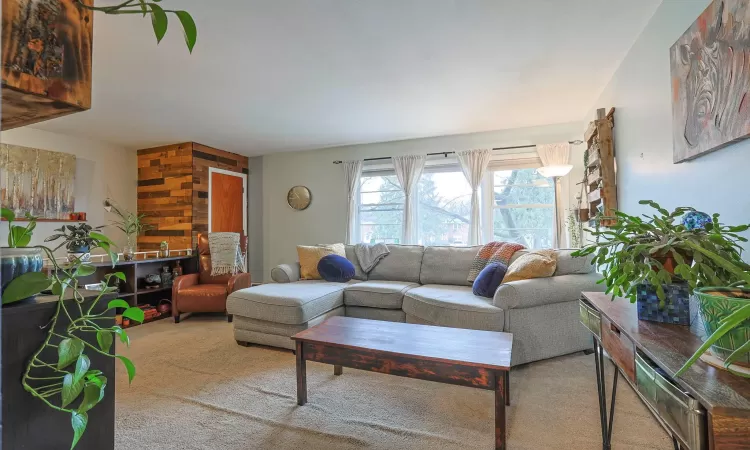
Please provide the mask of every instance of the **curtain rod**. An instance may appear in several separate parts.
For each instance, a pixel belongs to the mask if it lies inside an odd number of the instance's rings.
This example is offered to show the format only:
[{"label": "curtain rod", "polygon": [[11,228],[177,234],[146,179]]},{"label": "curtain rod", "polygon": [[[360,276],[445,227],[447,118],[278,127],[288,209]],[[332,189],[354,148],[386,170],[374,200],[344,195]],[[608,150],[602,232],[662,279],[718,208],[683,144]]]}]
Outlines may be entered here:
[{"label": "curtain rod", "polygon": [[[526,145],[492,148],[491,150],[494,151],[515,149],[530,148],[536,147],[535,143],[534,144]],[[426,156],[433,156],[442,155],[446,157],[450,154],[455,154],[455,151],[446,152],[428,153],[427,152]],[[388,160],[393,157],[387,156],[388,157],[383,157],[367,158],[362,161],[371,161]],[[575,140],[573,141],[568,141],[569,144],[574,145],[579,145],[583,143],[583,140]],[[344,161],[337,160],[332,162],[335,164],[340,164]]]}]

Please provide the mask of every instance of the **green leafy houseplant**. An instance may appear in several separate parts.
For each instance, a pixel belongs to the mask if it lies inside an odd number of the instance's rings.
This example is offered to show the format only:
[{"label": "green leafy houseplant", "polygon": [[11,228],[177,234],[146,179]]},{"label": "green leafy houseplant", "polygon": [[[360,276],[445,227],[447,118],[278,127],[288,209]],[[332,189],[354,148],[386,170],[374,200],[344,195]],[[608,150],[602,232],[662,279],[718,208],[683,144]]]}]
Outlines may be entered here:
[{"label": "green leafy houseplant", "polygon": [[[124,308],[123,317],[139,322],[144,320],[144,312],[121,299],[110,300],[104,312],[96,313],[97,306],[103,296],[117,290],[110,282],[126,279],[122,272],[106,274],[101,284],[101,291],[89,305],[84,305],[84,297],[80,291],[78,278],[91,275],[96,271],[96,267],[77,258],[63,266],[56,262],[52,249],[44,246],[39,246],[46,254],[54,268],[49,276],[41,272],[32,272],[22,275],[11,282],[3,294],[4,304],[7,296],[17,299],[29,297],[49,288],[58,298],[55,312],[47,328],[47,335],[43,343],[31,357],[22,378],[22,383],[25,390],[54,410],[69,414],[74,435],[71,448],[75,447],[86,429],[89,411],[103,399],[108,381],[101,371],[93,367],[87,354],[92,352],[118,359],[124,364],[130,382],[135,375],[135,365],[125,356],[110,353],[115,337],[129,346],[128,334],[119,326],[103,326],[104,321],[112,321],[117,308]],[[117,261],[117,255],[113,251],[114,243],[105,235],[91,231],[92,245],[106,251],[112,260],[113,268]],[[79,237],[62,234],[56,237],[64,239],[60,246],[69,245]],[[62,326],[60,321],[61,313],[69,320],[68,326]],[[50,359],[49,354],[56,354],[56,358]],[[88,341],[96,341],[96,346]]]},{"label": "green leafy houseplant", "polygon": [[666,299],[662,284],[670,284],[675,279],[687,282],[691,293],[694,289],[707,286],[727,286],[742,279],[737,272],[706,254],[716,255],[745,270],[750,267],[741,260],[742,247],[737,243],[748,241],[737,233],[747,231],[750,225],[728,226],[719,223],[719,214],[714,214],[709,222],[703,226],[690,229],[679,220],[687,213],[697,212],[694,208],[680,207],[670,212],[651,200],[642,200],[640,204],[649,206],[655,210],[654,215],[632,216],[615,210],[615,217],[598,217],[602,219],[615,219],[616,223],[608,228],[598,227],[588,232],[596,238],[596,242],[574,252],[573,256],[584,256],[595,254],[592,263],[602,268],[603,278],[599,283],[606,283],[608,293],[614,297],[623,296],[635,303],[637,286],[642,283],[649,283],[654,286],[662,308]]},{"label": "green leafy houseplant", "polygon": [[151,17],[153,29],[158,44],[166,34],[168,27],[168,13],[174,14],[180,22],[183,29],[185,41],[189,51],[191,54],[197,39],[197,27],[192,17],[188,12],[181,10],[171,10],[162,8],[159,4],[163,0],[154,0],[151,2],[144,0],[128,0],[115,5],[100,7],[87,5],[80,0],[76,0],[76,4],[82,8],[111,15],[134,14],[141,14],[144,18],[147,14]]},{"label": "green leafy houseplant", "polygon": [[71,253],[85,252],[89,252],[91,248],[99,246],[100,242],[97,238],[91,235],[91,232],[99,232],[104,226],[94,227],[84,223],[76,225],[63,225],[61,228],[53,230],[58,233],[45,238],[45,242],[49,242],[64,238],[64,242],[52,250],[55,251],[63,246]]},{"label": "green leafy houseplant", "polygon": [[143,219],[147,216],[144,214],[136,214],[128,210],[119,208],[113,204],[110,204],[112,211],[118,218],[118,220],[113,221],[112,224],[126,235],[128,248],[132,249],[134,244],[133,239],[145,231],[151,229],[151,226],[143,222]]}]

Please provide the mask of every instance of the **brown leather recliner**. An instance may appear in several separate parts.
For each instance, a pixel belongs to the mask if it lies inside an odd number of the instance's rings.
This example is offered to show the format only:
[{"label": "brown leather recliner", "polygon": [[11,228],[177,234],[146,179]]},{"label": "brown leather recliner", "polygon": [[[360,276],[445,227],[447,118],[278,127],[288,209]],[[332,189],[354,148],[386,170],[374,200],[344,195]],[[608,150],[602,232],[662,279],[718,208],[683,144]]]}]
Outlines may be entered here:
[{"label": "brown leather recliner", "polygon": [[[198,243],[199,273],[184,275],[174,278],[172,294],[172,313],[175,323],[179,323],[181,313],[196,312],[226,312],[226,304],[227,296],[237,290],[250,287],[251,277],[249,273],[229,274],[217,276],[211,276],[211,258],[208,238],[207,234],[198,234]],[[245,251],[246,243],[243,235],[240,240],[243,252]],[[232,315],[227,315],[228,321],[232,322]]]}]

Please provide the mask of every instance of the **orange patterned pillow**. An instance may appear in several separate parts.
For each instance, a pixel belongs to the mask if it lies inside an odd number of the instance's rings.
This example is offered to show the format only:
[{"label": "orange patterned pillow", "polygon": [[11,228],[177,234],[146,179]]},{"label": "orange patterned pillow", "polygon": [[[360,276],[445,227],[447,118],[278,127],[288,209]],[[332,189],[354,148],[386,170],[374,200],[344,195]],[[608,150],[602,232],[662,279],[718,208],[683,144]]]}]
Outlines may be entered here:
[{"label": "orange patterned pillow", "polygon": [[535,250],[524,254],[519,257],[509,266],[505,276],[502,281],[503,284],[514,281],[538,278],[551,277],[555,273],[557,262],[557,252],[553,250]]}]

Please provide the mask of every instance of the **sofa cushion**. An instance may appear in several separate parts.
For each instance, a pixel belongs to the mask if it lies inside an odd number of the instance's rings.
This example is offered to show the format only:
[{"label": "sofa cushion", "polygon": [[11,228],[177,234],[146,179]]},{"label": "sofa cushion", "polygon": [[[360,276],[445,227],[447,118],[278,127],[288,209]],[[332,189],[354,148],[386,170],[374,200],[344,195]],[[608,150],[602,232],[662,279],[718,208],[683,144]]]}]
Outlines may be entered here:
[{"label": "sofa cushion", "polygon": [[418,287],[419,285],[415,283],[399,281],[391,281],[369,280],[369,281],[353,284],[344,289],[344,303],[348,306],[359,306],[388,309],[401,309],[404,295],[409,289]]},{"label": "sofa cushion", "polygon": [[430,246],[425,248],[420,275],[420,283],[425,284],[437,284],[467,286],[472,285],[467,280],[472,263],[478,252],[482,246],[466,247],[452,247]]},{"label": "sofa cushion", "polygon": [[424,246],[388,245],[390,253],[385,257],[369,272],[368,279],[373,280],[405,281],[419,283],[420,272],[424,250]]},{"label": "sofa cushion", "polygon": [[595,255],[595,254],[588,255],[584,257],[574,257],[570,254],[575,251],[575,249],[559,249],[557,252],[557,265],[554,276],[577,274],[586,274],[594,272],[594,267],[591,263]]},{"label": "sofa cushion", "polygon": [[404,296],[403,309],[406,314],[414,316],[428,322],[441,326],[493,331],[503,331],[504,313],[502,309],[495,307],[489,299],[473,295],[471,287],[465,286],[439,285],[431,284],[408,290]]},{"label": "sofa cushion", "polygon": [[227,298],[227,313],[254,319],[276,322],[286,324],[303,324],[314,318],[343,305],[343,291],[347,284],[310,280],[291,283],[271,283],[235,291]]},{"label": "sofa cushion", "polygon": [[405,322],[406,318],[406,314],[400,309],[386,309],[366,307],[350,306],[346,306],[346,316],[350,317],[373,320],[377,320],[395,322]]},{"label": "sofa cushion", "polygon": [[[333,254],[337,254],[336,248],[332,246],[309,246],[297,245],[297,250],[300,267],[300,275],[301,279],[314,280],[318,280],[323,279],[317,269],[319,261],[325,256]],[[344,248],[342,243],[341,249],[342,257],[344,253]]]}]

